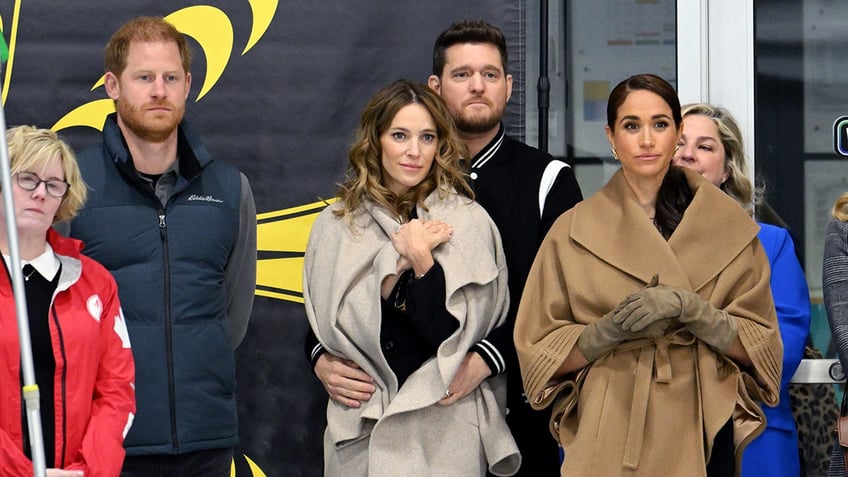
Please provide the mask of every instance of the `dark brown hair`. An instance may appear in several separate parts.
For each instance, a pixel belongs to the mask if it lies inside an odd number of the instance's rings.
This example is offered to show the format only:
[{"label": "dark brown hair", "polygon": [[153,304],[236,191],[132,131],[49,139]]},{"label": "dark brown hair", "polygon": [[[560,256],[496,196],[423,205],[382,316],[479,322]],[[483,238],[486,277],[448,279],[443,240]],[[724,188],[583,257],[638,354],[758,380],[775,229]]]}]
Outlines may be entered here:
[{"label": "dark brown hair", "polygon": [[457,44],[472,43],[492,44],[499,50],[504,74],[508,71],[508,57],[506,43],[503,33],[500,29],[482,20],[464,20],[453,24],[438,36],[433,47],[433,74],[441,78],[446,63],[445,53],[448,48]]},{"label": "dark brown hair", "polygon": [[646,73],[631,76],[618,84],[611,92],[608,100],[607,109],[607,124],[614,132],[617,118],[618,110],[632,91],[643,90],[655,93],[663,99],[668,105],[672,112],[672,118],[675,123],[675,127],[679,129],[682,122],[682,117],[681,108],[678,96],[673,87],[664,79],[656,75]]},{"label": "dark brown hair", "polygon": [[[683,216],[694,195],[686,182],[685,173],[678,167],[671,165],[663,180],[657,195],[654,220],[655,225],[665,239],[670,238]],[[632,91],[643,90],[655,93],[665,101],[671,110],[675,128],[679,130],[682,123],[682,114],[679,99],[675,90],[669,83],[659,76],[651,74],[637,74],[629,77],[618,84],[610,94],[607,106],[607,126],[614,131],[619,109]]]}]

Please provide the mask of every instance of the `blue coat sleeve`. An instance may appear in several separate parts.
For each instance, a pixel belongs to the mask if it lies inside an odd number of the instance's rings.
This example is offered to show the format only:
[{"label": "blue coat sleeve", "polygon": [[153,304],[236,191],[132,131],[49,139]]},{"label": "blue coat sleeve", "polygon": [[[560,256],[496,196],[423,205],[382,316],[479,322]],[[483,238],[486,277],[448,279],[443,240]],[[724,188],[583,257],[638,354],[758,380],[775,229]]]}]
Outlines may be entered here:
[{"label": "blue coat sleeve", "polygon": [[784,346],[783,363],[783,373],[781,381],[781,390],[786,389],[802,358],[810,327],[810,300],[808,286],[802,269],[794,251],[794,243],[786,230],[781,228],[760,223],[761,230],[759,235],[769,259],[771,267],[771,287],[779,323],[779,328]]}]

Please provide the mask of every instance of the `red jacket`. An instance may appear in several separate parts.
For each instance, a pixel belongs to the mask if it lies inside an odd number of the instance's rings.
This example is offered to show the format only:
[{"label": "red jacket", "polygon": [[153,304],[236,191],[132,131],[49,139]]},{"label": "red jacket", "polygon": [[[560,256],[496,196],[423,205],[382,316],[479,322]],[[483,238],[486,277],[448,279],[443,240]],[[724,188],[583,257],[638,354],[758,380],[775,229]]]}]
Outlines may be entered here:
[{"label": "red jacket", "polygon": [[[79,241],[62,237],[51,229],[48,233],[48,241],[62,264],[60,280],[50,308],[49,326],[56,365],[54,388],[56,465],[67,470],[83,470],[86,477],[110,477],[119,475],[124,459],[123,440],[132,423],[135,411],[133,357],[115,282],[110,273],[98,263],[81,254],[82,245]],[[6,273],[0,273],[0,476],[33,476],[32,462],[23,454],[21,360],[13,292]]]}]

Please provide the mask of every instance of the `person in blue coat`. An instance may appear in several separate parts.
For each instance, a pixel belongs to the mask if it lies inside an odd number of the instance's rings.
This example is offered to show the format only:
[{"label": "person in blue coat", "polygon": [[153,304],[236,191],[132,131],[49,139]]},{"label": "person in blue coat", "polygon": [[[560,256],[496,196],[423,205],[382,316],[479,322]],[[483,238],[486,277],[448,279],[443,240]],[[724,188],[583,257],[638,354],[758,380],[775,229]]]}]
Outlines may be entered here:
[{"label": "person in blue coat", "polygon": [[[810,301],[808,288],[804,273],[797,258],[793,241],[786,229],[758,221],[761,228],[758,237],[768,257],[771,268],[771,289],[775,304],[784,350],[779,405],[773,408],[763,407],[768,422],[766,430],[747,447],[743,455],[741,476],[746,477],[765,475],[772,477],[796,477],[801,474],[797,431],[789,399],[788,385],[802,358],[810,327]],[[683,107],[684,128],[673,162],[677,165],[696,170],[736,200],[756,219],[760,197],[747,176],[742,138],[738,125],[727,110],[707,104],[693,104]]]}]

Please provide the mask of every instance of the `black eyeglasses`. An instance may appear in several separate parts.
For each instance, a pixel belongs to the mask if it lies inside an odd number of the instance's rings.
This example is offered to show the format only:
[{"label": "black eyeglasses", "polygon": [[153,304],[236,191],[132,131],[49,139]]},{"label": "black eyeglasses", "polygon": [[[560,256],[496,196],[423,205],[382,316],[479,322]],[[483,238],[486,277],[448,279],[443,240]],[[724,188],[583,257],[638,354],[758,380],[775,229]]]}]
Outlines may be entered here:
[{"label": "black eyeglasses", "polygon": [[23,189],[27,191],[34,191],[41,183],[45,184],[47,193],[53,197],[58,198],[62,198],[67,192],[70,186],[66,181],[55,179],[43,180],[36,174],[29,172],[18,172],[16,175],[17,184]]}]

